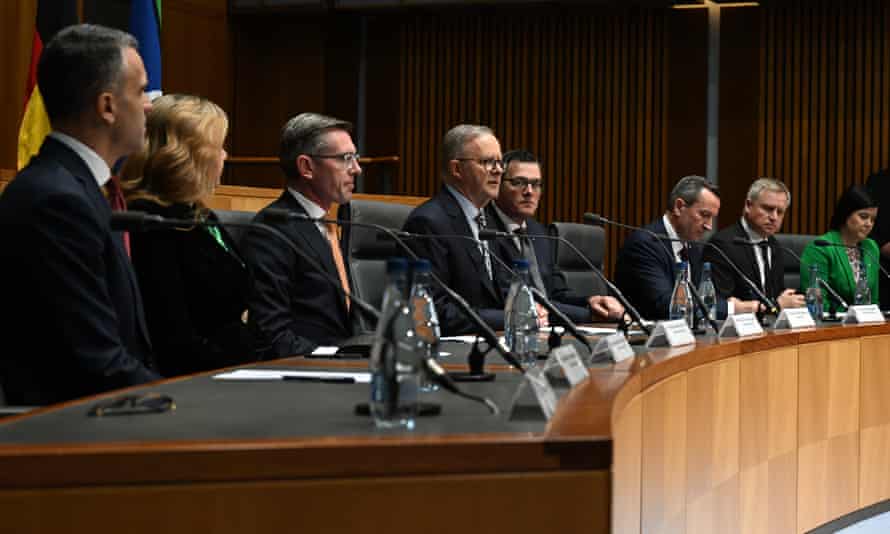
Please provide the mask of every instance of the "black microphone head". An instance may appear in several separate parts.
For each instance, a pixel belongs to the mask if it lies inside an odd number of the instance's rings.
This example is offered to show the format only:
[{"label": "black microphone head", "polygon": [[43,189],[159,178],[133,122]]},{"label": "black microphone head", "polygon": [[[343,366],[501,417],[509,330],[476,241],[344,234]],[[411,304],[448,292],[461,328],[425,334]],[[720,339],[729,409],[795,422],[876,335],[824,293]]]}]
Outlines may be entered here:
[{"label": "black microphone head", "polygon": [[111,231],[144,231],[153,226],[163,226],[165,222],[163,217],[146,213],[142,211],[124,211],[120,212],[112,212],[110,220]]},{"label": "black microphone head", "polygon": [[261,211],[265,219],[276,221],[286,221],[291,219],[295,219],[305,221],[315,221],[315,219],[304,214],[286,209],[276,208],[266,208]]},{"label": "black microphone head", "polygon": [[824,239],[817,239],[812,242],[817,246],[822,247],[832,246],[832,243]]},{"label": "black microphone head", "polygon": [[742,237],[735,237],[732,241],[733,244],[740,245],[747,245],[752,246],[758,244],[753,241],[746,239]]},{"label": "black microphone head", "polygon": [[494,240],[503,237],[510,236],[506,233],[488,229],[479,229],[479,240]]},{"label": "black microphone head", "polygon": [[583,214],[583,219],[586,223],[595,225],[599,225],[601,226],[607,224],[609,220],[597,214],[588,212]]}]

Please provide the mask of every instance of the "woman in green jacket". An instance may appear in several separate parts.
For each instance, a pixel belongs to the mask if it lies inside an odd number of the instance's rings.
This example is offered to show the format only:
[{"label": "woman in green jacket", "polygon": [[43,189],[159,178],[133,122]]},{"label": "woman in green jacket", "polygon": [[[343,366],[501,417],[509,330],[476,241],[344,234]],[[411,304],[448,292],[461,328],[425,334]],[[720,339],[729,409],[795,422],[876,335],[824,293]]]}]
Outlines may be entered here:
[{"label": "woman in green jacket", "polygon": [[[847,189],[839,199],[832,217],[830,230],[818,238],[830,243],[819,247],[814,241],[803,250],[801,266],[801,291],[805,292],[810,283],[810,265],[817,265],[821,276],[849,305],[854,305],[856,285],[863,272],[867,279],[871,295],[869,303],[877,304],[879,300],[878,287],[878,273],[879,249],[875,241],[867,237],[872,229],[878,211],[877,203],[863,185],[854,184]],[[824,302],[824,309],[842,311],[843,307],[823,290]]]}]

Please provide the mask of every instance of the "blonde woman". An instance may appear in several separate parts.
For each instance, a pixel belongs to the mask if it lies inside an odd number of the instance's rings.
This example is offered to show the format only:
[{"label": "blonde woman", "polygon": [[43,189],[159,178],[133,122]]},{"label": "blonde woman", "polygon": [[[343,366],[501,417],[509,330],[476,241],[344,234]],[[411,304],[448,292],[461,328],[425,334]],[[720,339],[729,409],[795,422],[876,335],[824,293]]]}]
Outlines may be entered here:
[{"label": "blonde woman", "polygon": [[[249,278],[236,244],[223,227],[196,226],[131,234],[132,261],[139,280],[149,329],[158,365],[163,375],[172,376],[227,366],[254,359],[251,337],[244,321]],[[167,217],[198,221],[217,219],[205,204],[218,185],[227,154],[223,147],[228,127],[227,115],[219,106],[203,98],[185,95],[165,95],[154,100],[146,125],[146,143],[142,153],[131,157],[123,171],[128,191],[128,209]]]}]

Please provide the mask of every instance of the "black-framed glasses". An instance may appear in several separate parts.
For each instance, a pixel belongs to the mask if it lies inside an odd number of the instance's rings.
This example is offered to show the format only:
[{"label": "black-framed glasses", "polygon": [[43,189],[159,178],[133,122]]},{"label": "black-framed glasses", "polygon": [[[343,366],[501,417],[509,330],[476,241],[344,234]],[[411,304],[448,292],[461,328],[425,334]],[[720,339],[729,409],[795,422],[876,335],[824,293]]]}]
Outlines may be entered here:
[{"label": "black-framed glasses", "polygon": [[505,167],[504,166],[504,161],[500,159],[486,158],[481,159],[479,158],[454,158],[458,161],[470,161],[475,162],[479,164],[488,171],[491,172],[498,168],[503,171]]},{"label": "black-framed glasses", "polygon": [[97,417],[119,415],[132,415],[169,412],[176,409],[175,401],[170,396],[157,393],[150,393],[134,395],[125,395],[102,401],[92,406],[87,415]]},{"label": "black-framed glasses", "polygon": [[347,152],[343,153],[329,155],[315,154],[308,154],[310,157],[320,159],[330,159],[339,161],[344,164],[344,166],[348,167],[359,163],[360,154],[355,152]]},{"label": "black-framed glasses", "polygon": [[511,178],[503,178],[504,181],[512,187],[523,190],[527,187],[531,186],[534,191],[541,191],[544,183],[539,179],[530,179],[523,177],[513,177]]}]

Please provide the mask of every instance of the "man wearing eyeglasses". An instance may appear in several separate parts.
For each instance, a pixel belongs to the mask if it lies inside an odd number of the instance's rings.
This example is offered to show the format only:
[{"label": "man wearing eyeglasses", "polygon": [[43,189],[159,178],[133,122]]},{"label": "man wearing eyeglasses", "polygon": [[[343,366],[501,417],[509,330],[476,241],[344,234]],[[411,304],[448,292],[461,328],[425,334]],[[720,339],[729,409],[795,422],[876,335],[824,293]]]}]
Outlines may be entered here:
[{"label": "man wearing eyeglasses", "polygon": [[507,263],[523,257],[529,260],[532,282],[552,300],[573,322],[586,323],[596,320],[620,319],[624,313],[624,308],[615,298],[606,295],[607,290],[603,285],[595,295],[576,295],[569,289],[564,276],[555,264],[553,241],[534,237],[548,235],[547,229],[534,218],[542,195],[543,182],[539,161],[533,153],[523,150],[513,150],[504,155],[505,168],[497,198],[486,208],[494,228],[517,236],[510,240],[500,240],[492,246]]},{"label": "man wearing eyeglasses", "polygon": [[344,257],[340,229],[334,225],[292,218],[284,221],[269,215],[268,210],[273,208],[316,219],[324,218],[333,203],[344,204],[351,200],[356,176],[362,172],[350,133],[353,125],[345,121],[313,113],[303,113],[292,118],[282,127],[279,157],[280,165],[286,176],[286,188],[278,199],[257,215],[256,221],[277,228],[321,267],[321,272],[308,260],[296,254],[276,237],[253,227],[246,235],[246,261],[253,277],[253,290],[249,302],[249,318],[255,332],[257,355],[262,359],[308,354],[320,345],[334,345],[353,334],[352,307],[349,302],[350,276]]},{"label": "man wearing eyeglasses", "polygon": [[[428,235],[428,239],[412,239],[412,247],[418,255],[431,261],[434,272],[450,287],[462,296],[493,329],[500,330],[504,327],[504,297],[501,291],[506,275],[497,262],[492,260],[488,242],[475,242],[479,235],[479,230],[487,227],[485,206],[498,195],[503,167],[500,144],[491,129],[483,125],[457,125],[445,134],[440,151],[440,175],[444,185],[435,196],[411,212],[404,225],[404,231]],[[443,335],[453,335],[475,333],[477,329],[442,291],[434,290],[434,296]]]}]

